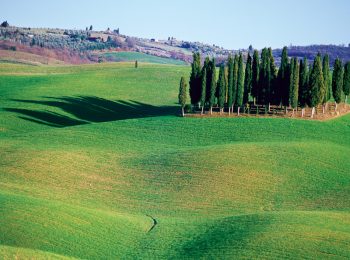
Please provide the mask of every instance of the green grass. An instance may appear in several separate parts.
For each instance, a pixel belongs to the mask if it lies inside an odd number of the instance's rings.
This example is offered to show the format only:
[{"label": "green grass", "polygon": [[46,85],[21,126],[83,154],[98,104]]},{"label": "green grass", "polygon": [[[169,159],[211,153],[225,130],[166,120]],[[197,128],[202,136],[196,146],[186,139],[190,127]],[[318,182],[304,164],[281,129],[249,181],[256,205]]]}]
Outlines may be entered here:
[{"label": "green grass", "polygon": [[110,53],[105,53],[101,55],[102,57],[106,58],[111,61],[120,62],[125,62],[136,61],[146,63],[166,64],[175,65],[185,65],[185,62],[176,59],[159,57],[156,56],[143,53],[135,52],[108,52]]},{"label": "green grass", "polygon": [[[245,259],[268,258],[295,259],[350,258],[350,115],[325,122],[279,118],[181,118],[176,103],[179,77],[189,75],[189,67],[165,65],[144,65],[135,70],[132,63],[48,67],[0,64],[0,166],[0,258],[10,259],[17,258],[53,259],[68,258],[98,259],[105,258],[241,258]],[[151,216],[159,223],[149,232],[153,223]]]}]

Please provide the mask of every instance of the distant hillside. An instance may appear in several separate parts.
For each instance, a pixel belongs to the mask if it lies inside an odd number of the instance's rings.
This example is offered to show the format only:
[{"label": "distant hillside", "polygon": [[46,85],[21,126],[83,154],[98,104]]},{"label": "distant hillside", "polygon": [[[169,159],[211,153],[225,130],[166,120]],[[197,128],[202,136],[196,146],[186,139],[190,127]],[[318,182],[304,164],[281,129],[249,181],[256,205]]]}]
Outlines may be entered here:
[{"label": "distant hillside", "polygon": [[[0,50],[6,50],[19,51],[34,54],[42,58],[35,57],[38,62],[44,64],[51,64],[53,60],[72,64],[91,63],[103,61],[133,60],[134,58],[127,58],[119,54],[110,55],[109,53],[124,52],[134,52],[147,54],[147,57],[154,56],[169,59],[163,60],[154,58],[150,59],[159,63],[165,62],[172,64],[175,59],[181,62],[191,63],[193,52],[200,52],[203,57],[208,56],[215,57],[218,64],[225,62],[229,54],[237,53],[240,51],[246,54],[252,51],[252,46],[248,49],[232,50],[228,50],[218,46],[205,44],[198,42],[191,42],[178,40],[173,37],[163,40],[138,38],[120,34],[119,29],[110,31],[109,27],[106,31],[78,30],[50,29],[46,28],[22,28],[9,25],[5,27],[0,27]],[[322,54],[328,53],[332,64],[336,57],[340,57],[344,62],[350,60],[350,47],[331,45],[313,45],[309,46],[289,46],[289,56],[298,58],[307,57],[311,62],[319,51]],[[274,49],[273,53],[277,64],[279,64],[281,49]],[[0,60],[8,60],[7,54],[0,53]],[[17,59],[20,55],[14,55],[14,61],[23,62],[22,56]],[[138,56],[141,61],[145,56]]]},{"label": "distant hillside", "polygon": [[[350,61],[350,46],[346,47],[345,46],[327,45],[312,45],[310,46],[292,46],[288,47],[288,55],[291,57],[296,57],[301,58],[306,57],[309,61],[313,61],[315,57],[318,53],[325,54],[329,54],[330,56],[330,61],[331,65],[333,64],[336,58],[341,58],[344,62],[349,61]],[[281,55],[282,51],[282,49],[277,49],[275,51],[274,49],[274,54],[278,59]]]},{"label": "distant hillside", "polygon": [[170,58],[167,58],[159,57],[143,53],[135,52],[106,52],[108,53],[104,53],[99,56],[101,58],[105,61],[117,62],[132,61],[136,61],[148,63],[169,64],[179,65],[183,65],[187,64],[183,61]]}]

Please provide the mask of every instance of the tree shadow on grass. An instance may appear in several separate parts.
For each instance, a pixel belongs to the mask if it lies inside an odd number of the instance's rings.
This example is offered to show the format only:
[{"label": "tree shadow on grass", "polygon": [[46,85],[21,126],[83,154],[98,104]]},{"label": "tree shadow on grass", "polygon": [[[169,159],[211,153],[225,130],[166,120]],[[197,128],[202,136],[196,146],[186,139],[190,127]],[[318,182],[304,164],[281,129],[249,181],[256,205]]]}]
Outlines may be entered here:
[{"label": "tree shadow on grass", "polygon": [[121,120],[171,115],[175,115],[177,111],[176,106],[155,106],[136,101],[125,101],[121,100],[113,101],[93,96],[79,96],[75,97],[61,97],[57,98],[53,97],[44,97],[46,100],[23,100],[13,99],[12,101],[24,103],[36,104],[62,109],[67,115],[65,115],[53,112],[47,110],[41,111],[26,109],[10,108],[4,108],[5,111],[13,112],[19,114],[21,118],[29,121],[54,127],[65,127],[91,123],[115,121]]}]

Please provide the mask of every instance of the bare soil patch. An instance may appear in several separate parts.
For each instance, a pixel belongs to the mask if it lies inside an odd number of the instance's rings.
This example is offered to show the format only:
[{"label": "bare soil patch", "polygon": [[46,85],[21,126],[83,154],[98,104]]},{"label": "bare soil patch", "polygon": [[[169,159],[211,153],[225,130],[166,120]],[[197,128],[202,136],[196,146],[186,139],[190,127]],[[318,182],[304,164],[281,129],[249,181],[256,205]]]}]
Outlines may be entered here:
[{"label": "bare soil patch", "polygon": [[305,108],[304,116],[302,116],[302,112],[301,108],[296,109],[298,110],[287,109],[287,111],[281,107],[273,106],[270,107],[270,111],[263,106],[253,106],[249,109],[242,109],[240,115],[236,112],[229,114],[226,110],[222,113],[219,112],[219,108],[213,108],[213,112],[211,115],[209,111],[205,111],[202,115],[200,111],[196,111],[191,113],[186,113],[184,117],[205,118],[234,118],[243,117],[276,118],[297,118],[307,120],[316,120],[321,121],[330,120],[350,113],[350,104],[339,104],[336,109],[334,103],[328,103],[325,108],[324,113],[322,106],[317,107],[313,119],[311,116],[312,112],[312,108]]}]

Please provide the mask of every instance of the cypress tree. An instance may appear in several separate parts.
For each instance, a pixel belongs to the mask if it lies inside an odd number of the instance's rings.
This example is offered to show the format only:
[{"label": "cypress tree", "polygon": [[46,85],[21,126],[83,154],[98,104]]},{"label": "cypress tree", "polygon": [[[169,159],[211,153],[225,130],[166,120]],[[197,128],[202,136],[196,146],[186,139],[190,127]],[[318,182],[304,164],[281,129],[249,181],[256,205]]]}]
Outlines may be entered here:
[{"label": "cypress tree", "polygon": [[233,108],[236,103],[237,97],[237,91],[238,85],[237,87],[238,82],[238,78],[239,60],[238,55],[235,55],[234,59],[233,74],[233,79],[232,96],[232,111],[233,113]]},{"label": "cypress tree", "polygon": [[211,72],[210,79],[210,92],[208,102],[209,102],[210,112],[212,115],[212,108],[215,103],[216,85],[216,71],[215,62],[214,57],[210,63],[210,74]]},{"label": "cypress tree", "polygon": [[294,71],[295,61],[294,63],[295,58],[292,58],[290,62],[289,77],[290,82],[289,85],[289,92],[288,97],[289,95],[289,100],[288,102],[291,107],[291,101],[293,97],[292,94],[293,96],[294,74],[295,69]]},{"label": "cypress tree", "polygon": [[289,97],[290,95],[290,100],[289,102],[293,110],[293,114],[294,114],[294,110],[298,107],[298,103],[299,83],[299,66],[297,58],[293,58],[291,62],[291,67],[290,72],[291,70],[290,79],[290,92]]},{"label": "cypress tree", "polygon": [[287,47],[284,47],[282,53],[281,58],[281,62],[277,78],[278,76],[277,82],[278,80],[279,90],[276,99],[277,99],[281,100],[279,102],[286,107],[289,106],[289,76],[288,78],[289,71],[288,73],[289,67],[289,62],[287,50]]},{"label": "cypress tree", "polygon": [[249,100],[249,94],[251,93],[252,85],[252,59],[249,53],[248,54],[246,65],[245,73],[244,88],[243,104],[248,104]]},{"label": "cypress tree", "polygon": [[200,55],[199,53],[195,53],[194,52],[193,57],[192,69],[190,77],[190,89],[189,91],[191,100],[191,104],[194,105],[199,103],[201,98],[200,96],[201,94],[201,72]]},{"label": "cypress tree", "polygon": [[[269,61],[270,65],[269,76],[270,96],[270,101],[268,102],[277,105],[279,104],[279,101],[277,97],[278,89],[278,85],[276,82],[277,77],[276,73],[276,69],[275,62],[271,48],[268,49],[269,53]],[[270,112],[270,107],[269,110]]]},{"label": "cypress tree", "polygon": [[270,64],[268,51],[267,47],[262,50],[261,56],[261,60],[259,76],[259,104],[261,104],[268,105],[269,101],[270,93],[270,84],[269,86],[270,78],[269,80],[270,74]]},{"label": "cypress tree", "polygon": [[218,99],[218,103],[220,110],[220,114],[222,114],[224,108],[225,102],[226,92],[226,88],[225,71],[225,67],[223,64],[220,68],[218,82],[217,81]]},{"label": "cypress tree", "polygon": [[228,99],[227,104],[229,111],[229,115],[231,111],[231,107],[233,106],[233,70],[234,64],[232,56],[230,55],[228,59]]},{"label": "cypress tree", "polygon": [[[323,75],[323,66],[322,68],[321,66],[322,72],[323,84],[321,86],[319,93],[319,104],[324,104],[324,100],[327,98],[325,96],[327,91],[326,90],[326,83],[323,77],[324,73]],[[321,62],[322,60],[321,55],[319,52],[318,55]],[[322,62],[321,65],[322,66]]]},{"label": "cypress tree", "polygon": [[300,67],[299,80],[299,93],[298,98],[300,106],[302,109],[302,117],[304,117],[305,112],[305,108],[308,103],[309,97],[309,77],[308,66],[308,62],[306,57],[304,57],[304,60],[300,60],[300,64],[299,69]]},{"label": "cypress tree", "polygon": [[181,106],[182,114],[183,118],[185,115],[184,108],[186,104],[187,98],[187,85],[186,81],[184,77],[181,77],[179,89],[178,101]]},{"label": "cypress tree", "polygon": [[272,90],[271,85],[272,81],[271,76],[272,78],[271,69],[271,61],[268,54],[268,50],[267,49],[266,64],[266,74],[264,82],[265,96],[265,111],[267,111],[267,107],[267,105],[269,109],[268,110],[270,110],[270,106],[272,94]]},{"label": "cypress tree", "polygon": [[236,100],[238,109],[238,116],[240,113],[240,108],[243,104],[244,88],[244,71],[243,56],[241,52],[239,56],[238,66],[238,70],[237,87],[237,96]]},{"label": "cypress tree", "polygon": [[319,105],[323,100],[324,96],[324,92],[322,93],[324,89],[324,84],[322,68],[322,64],[320,55],[317,55],[314,60],[314,62],[312,70],[310,74],[310,97],[309,101],[310,105],[312,108],[312,112],[311,117],[313,118],[315,110],[315,107]]},{"label": "cypress tree", "polygon": [[259,58],[259,54],[257,50],[254,50],[252,68],[252,86],[251,95],[253,96],[254,100],[254,106],[258,100],[259,86],[259,69],[260,65]]},{"label": "cypress tree", "polygon": [[204,112],[206,100],[207,86],[207,65],[209,65],[205,63],[202,69],[201,78],[201,99],[200,101],[202,108],[201,114],[205,113]]},{"label": "cypress tree", "polygon": [[335,61],[334,65],[332,82],[332,86],[333,96],[335,101],[336,111],[337,109],[337,104],[339,104],[342,100],[343,79],[343,69],[341,60],[338,57]]},{"label": "cypress tree", "polygon": [[345,95],[345,101],[347,104],[348,98],[349,93],[350,95],[350,62],[347,62],[344,67],[344,71],[343,86],[343,91]]},{"label": "cypress tree", "polygon": [[211,78],[212,74],[211,70],[212,66],[211,65],[211,61],[209,57],[206,57],[204,64],[206,68],[206,77],[207,75],[206,82],[206,103],[209,104],[210,95],[211,91]]},{"label": "cypress tree", "polygon": [[325,87],[325,93],[324,98],[322,103],[323,105],[323,114],[325,111],[325,104],[330,100],[331,96],[332,89],[331,86],[330,67],[329,62],[329,56],[330,55],[326,54],[323,59],[323,64],[322,68],[324,81]]}]

